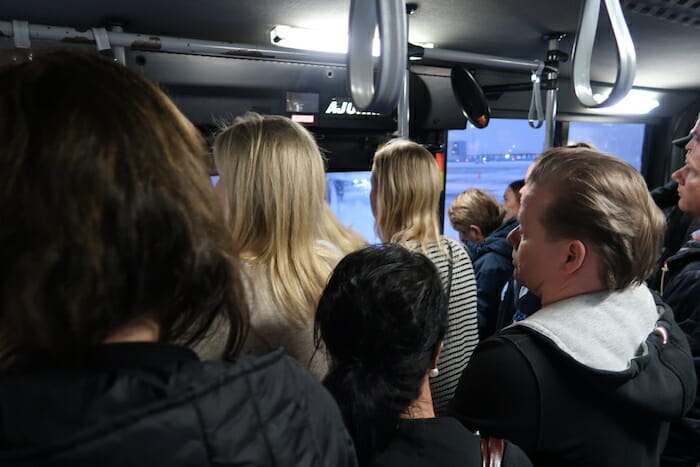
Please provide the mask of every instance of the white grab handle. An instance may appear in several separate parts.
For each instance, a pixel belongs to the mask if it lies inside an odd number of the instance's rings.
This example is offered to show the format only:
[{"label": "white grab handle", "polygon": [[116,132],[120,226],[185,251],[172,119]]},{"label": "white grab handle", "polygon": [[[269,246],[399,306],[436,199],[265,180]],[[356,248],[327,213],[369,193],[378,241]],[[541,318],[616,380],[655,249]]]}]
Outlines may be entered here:
[{"label": "white grab handle", "polygon": [[624,98],[632,87],[636,71],[636,55],[633,42],[622,11],[619,0],[604,0],[610,22],[617,47],[618,63],[617,77],[609,95],[601,101],[595,98],[591,89],[590,72],[591,59],[598,22],[601,0],[585,0],[573,52],[573,76],[574,92],[578,99],[584,106],[593,108],[611,106]]},{"label": "white grab handle", "polygon": [[[405,0],[351,0],[349,26],[349,46],[347,58],[349,87],[353,103],[358,110],[370,110],[384,114],[392,112],[396,108],[402,88],[404,71],[407,65],[407,23],[405,9]],[[376,27],[379,31],[380,47],[380,54],[376,79],[374,75],[374,59],[372,55],[372,44]]]}]

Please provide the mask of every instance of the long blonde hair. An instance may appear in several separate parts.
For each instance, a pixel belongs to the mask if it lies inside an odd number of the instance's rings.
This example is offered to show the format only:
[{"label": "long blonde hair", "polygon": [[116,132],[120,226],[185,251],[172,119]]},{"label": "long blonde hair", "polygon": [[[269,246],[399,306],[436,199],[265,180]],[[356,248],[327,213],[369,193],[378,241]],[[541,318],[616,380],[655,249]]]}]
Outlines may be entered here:
[{"label": "long blonde hair", "polygon": [[317,241],[324,238],[322,225],[326,216],[324,161],[312,135],[300,125],[284,117],[249,113],[237,119],[217,136],[214,147],[215,160],[226,191],[227,203],[226,215],[235,243],[249,264],[254,285],[256,275],[264,275],[269,281],[273,303],[297,321],[304,323],[310,320],[329,276],[340,255],[331,245],[325,246]]},{"label": "long blonde hair", "polygon": [[343,225],[333,212],[328,203],[324,203],[323,215],[320,224],[322,238],[330,242],[339,248],[343,254],[348,254],[361,248],[367,245],[367,241],[357,232]]},{"label": "long blonde hair", "polygon": [[430,152],[416,143],[405,140],[392,140],[375,154],[372,171],[372,188],[374,196],[375,230],[378,237],[384,242],[403,243],[412,240],[419,242],[421,250],[425,250],[428,243],[434,242],[439,244],[440,234],[437,211],[442,186],[442,182],[437,163]]}]

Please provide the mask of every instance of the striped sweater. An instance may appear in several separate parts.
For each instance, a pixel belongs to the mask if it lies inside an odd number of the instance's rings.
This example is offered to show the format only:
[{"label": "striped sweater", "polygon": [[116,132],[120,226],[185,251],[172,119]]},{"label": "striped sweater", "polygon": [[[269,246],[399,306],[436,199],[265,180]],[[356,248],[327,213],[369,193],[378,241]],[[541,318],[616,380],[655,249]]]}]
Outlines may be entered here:
[{"label": "striped sweater", "polygon": [[437,416],[445,415],[448,403],[452,398],[460,377],[478,343],[478,332],[476,307],[477,303],[476,284],[471,261],[463,245],[453,239],[441,236],[442,248],[452,256],[452,270],[451,285],[449,285],[449,258],[436,243],[428,244],[427,251],[421,251],[419,241],[408,241],[405,246],[413,251],[419,251],[425,254],[435,265],[446,288],[450,290],[448,314],[448,330],[441,356],[438,363],[439,375],[430,379],[431,390],[435,412]]}]

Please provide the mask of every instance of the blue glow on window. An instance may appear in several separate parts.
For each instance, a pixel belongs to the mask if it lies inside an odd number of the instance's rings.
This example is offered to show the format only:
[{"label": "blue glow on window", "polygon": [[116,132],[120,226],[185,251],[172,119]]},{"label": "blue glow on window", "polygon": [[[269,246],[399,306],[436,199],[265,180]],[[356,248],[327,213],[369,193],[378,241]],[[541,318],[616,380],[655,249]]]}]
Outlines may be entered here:
[{"label": "blue glow on window", "polygon": [[503,193],[510,183],[523,178],[532,160],[542,151],[544,143],[544,127],[537,129],[530,128],[526,120],[514,119],[491,119],[488,127],[484,129],[476,129],[470,123],[465,130],[448,130],[445,205],[444,234],[458,239],[458,234],[450,224],[447,211],[454,197],[466,189],[474,187],[490,191],[499,201],[503,203]]},{"label": "blue glow on window", "polygon": [[642,164],[642,155],[645,132],[645,123],[620,123],[571,121],[569,128],[568,143],[585,142],[591,144],[599,150],[616,156],[626,161],[640,171]]},{"label": "blue glow on window", "polygon": [[332,172],[326,174],[327,186],[327,200],[332,210],[344,225],[348,226],[360,233],[369,243],[379,243],[374,231],[374,218],[371,211],[369,195],[371,190],[370,171],[354,171],[352,172]]}]

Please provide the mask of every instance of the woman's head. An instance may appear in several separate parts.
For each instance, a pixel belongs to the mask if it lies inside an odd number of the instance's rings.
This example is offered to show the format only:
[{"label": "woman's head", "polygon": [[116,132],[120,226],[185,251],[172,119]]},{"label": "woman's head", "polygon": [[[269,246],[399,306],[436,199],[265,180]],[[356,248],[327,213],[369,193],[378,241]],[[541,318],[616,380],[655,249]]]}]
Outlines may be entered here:
[{"label": "woman's head", "polygon": [[356,441],[360,459],[365,459],[388,440],[399,418],[419,395],[421,384],[429,370],[434,367],[447,324],[447,300],[437,271],[433,263],[420,253],[411,252],[397,245],[369,246],[350,254],[339,263],[322,295],[316,314],[316,336],[324,341],[330,362],[330,371],[324,382],[338,402],[347,424]]},{"label": "woman's head", "polygon": [[61,51],[36,56],[29,62],[7,66],[0,71],[0,157],[4,168],[0,173],[1,252],[0,291],[0,364],[12,368],[80,365],[92,345],[102,342],[118,329],[146,319],[158,324],[161,341],[193,343],[202,338],[217,315],[228,314],[232,326],[228,349],[238,348],[245,326],[246,306],[239,302],[240,282],[232,261],[235,254],[227,240],[207,174],[205,149],[198,133],[157,86],[133,71],[105,58]]},{"label": "woman's head", "polygon": [[428,240],[437,241],[439,234],[437,211],[442,185],[441,177],[436,161],[430,152],[416,143],[405,140],[393,140],[375,153],[372,171],[372,181],[371,202],[375,220],[375,230],[379,238],[385,242],[400,242],[408,240],[424,241]]},{"label": "woman's head", "polygon": [[325,189],[324,160],[313,137],[305,128],[285,117],[249,113],[237,119],[217,136],[214,147],[215,158],[227,198],[226,209],[229,224],[233,232],[234,242],[244,251],[261,258],[266,258],[294,246],[296,239],[311,239],[316,237],[324,203]]},{"label": "woman's head", "polygon": [[249,113],[237,119],[217,136],[214,148],[216,162],[225,191],[226,216],[232,233],[232,241],[240,248],[242,257],[254,266],[247,270],[259,286],[257,292],[266,294],[264,301],[271,301],[275,308],[282,311],[299,323],[310,324],[321,292],[340,253],[336,247],[325,245],[319,240],[334,241],[340,227],[323,216],[333,216],[324,201],[326,188],[323,158],[313,137],[305,128],[285,117]]},{"label": "woman's head", "polygon": [[514,181],[508,185],[504,192],[504,201],[503,206],[506,212],[504,217],[507,219],[517,216],[520,207],[521,195],[521,190],[525,184],[525,179]]}]

